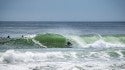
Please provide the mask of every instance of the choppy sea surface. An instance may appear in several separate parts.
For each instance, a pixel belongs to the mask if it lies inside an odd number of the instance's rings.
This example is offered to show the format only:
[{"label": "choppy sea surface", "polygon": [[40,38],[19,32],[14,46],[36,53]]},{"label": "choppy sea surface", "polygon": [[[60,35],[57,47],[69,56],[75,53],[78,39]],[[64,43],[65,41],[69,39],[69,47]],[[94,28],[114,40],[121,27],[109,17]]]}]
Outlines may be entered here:
[{"label": "choppy sea surface", "polygon": [[[42,22],[24,21],[26,22],[20,21],[0,21],[0,70],[125,70],[125,22]],[[62,35],[68,39],[73,41],[73,46],[70,48],[39,48],[34,45],[30,46],[28,42],[28,47],[21,44],[25,44],[25,42],[21,42],[20,49],[18,46],[20,45],[11,45],[7,43],[2,43],[7,41],[9,40],[5,38],[8,36],[13,39],[22,37],[22,35],[25,37],[34,39],[33,38],[33,37],[39,34],[44,34],[48,33],[52,33]],[[18,40],[12,42],[14,42],[14,43]],[[25,40],[21,40],[19,41],[23,41]]]}]

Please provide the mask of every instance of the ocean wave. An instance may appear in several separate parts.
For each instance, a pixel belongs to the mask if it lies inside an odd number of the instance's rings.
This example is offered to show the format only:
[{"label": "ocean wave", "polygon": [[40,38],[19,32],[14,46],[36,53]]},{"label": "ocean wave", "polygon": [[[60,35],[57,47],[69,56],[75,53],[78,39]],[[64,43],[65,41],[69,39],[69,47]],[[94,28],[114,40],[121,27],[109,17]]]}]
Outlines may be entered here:
[{"label": "ocean wave", "polygon": [[[125,35],[102,35],[102,36],[98,34],[94,35],[95,34],[91,35],[93,34],[89,35],[83,35],[79,36],[75,35],[64,35],[49,33],[45,33],[47,34],[30,35],[27,35],[23,37],[19,38],[0,38],[0,47],[1,45],[0,49],[20,49],[25,48],[23,49],[30,48],[91,48],[89,47],[96,48],[103,48],[118,47],[125,47]],[[70,42],[70,44],[67,43]]]}]

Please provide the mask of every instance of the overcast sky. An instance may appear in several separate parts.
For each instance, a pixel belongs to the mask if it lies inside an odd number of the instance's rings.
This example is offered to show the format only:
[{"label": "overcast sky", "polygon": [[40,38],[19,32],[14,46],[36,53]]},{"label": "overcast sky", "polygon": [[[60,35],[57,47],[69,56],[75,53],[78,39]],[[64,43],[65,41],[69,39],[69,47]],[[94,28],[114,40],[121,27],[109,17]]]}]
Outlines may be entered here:
[{"label": "overcast sky", "polygon": [[125,0],[0,0],[0,21],[125,21]]}]

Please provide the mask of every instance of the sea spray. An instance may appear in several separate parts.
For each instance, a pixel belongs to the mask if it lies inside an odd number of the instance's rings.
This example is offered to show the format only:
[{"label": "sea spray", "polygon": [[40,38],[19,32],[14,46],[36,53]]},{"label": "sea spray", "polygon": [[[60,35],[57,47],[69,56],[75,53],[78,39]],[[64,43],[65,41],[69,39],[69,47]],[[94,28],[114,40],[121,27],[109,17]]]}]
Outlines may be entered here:
[{"label": "sea spray", "polygon": [[84,48],[86,43],[85,43],[83,39],[80,38],[82,37],[76,36],[70,36],[70,39],[74,41],[76,45],[75,46]]}]

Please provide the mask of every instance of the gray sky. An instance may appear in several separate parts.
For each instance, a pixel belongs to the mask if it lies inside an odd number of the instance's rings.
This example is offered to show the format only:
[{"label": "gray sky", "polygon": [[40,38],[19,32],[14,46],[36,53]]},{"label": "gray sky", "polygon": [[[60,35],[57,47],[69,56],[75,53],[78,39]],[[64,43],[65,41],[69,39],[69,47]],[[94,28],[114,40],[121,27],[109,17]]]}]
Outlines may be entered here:
[{"label": "gray sky", "polygon": [[0,21],[125,21],[125,0],[0,0]]}]

